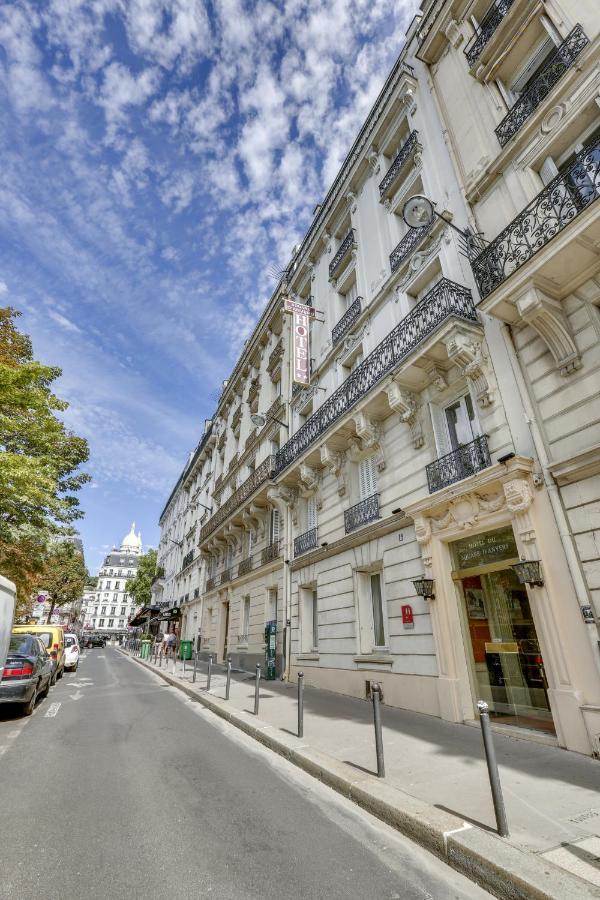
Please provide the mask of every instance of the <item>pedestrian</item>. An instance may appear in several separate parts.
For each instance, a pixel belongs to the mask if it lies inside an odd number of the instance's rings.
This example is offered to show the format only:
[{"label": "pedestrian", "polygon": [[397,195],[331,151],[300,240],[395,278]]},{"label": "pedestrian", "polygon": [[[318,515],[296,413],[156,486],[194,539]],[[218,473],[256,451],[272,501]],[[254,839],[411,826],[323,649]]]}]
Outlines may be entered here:
[{"label": "pedestrian", "polygon": [[176,654],[176,648],[177,638],[175,632],[171,632],[169,635],[169,648],[174,658]]},{"label": "pedestrian", "polygon": [[168,631],[163,635],[161,650],[161,654],[163,657],[167,657],[170,644],[170,640]]}]

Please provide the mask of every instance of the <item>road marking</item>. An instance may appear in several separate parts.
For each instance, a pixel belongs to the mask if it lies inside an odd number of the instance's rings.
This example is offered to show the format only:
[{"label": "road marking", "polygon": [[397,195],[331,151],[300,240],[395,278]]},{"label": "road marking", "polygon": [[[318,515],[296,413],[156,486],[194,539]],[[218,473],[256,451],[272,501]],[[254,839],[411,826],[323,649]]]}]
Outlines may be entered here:
[{"label": "road marking", "polygon": [[57,714],[61,706],[61,702],[56,702],[51,704],[45,714],[45,717],[55,717]]},{"label": "road marking", "polygon": [[75,701],[81,699],[84,695],[80,690],[76,690],[78,691],[74,694],[69,695],[71,699]]},{"label": "road marking", "polygon": [[105,654],[98,654],[97,653],[96,658],[105,658]]}]

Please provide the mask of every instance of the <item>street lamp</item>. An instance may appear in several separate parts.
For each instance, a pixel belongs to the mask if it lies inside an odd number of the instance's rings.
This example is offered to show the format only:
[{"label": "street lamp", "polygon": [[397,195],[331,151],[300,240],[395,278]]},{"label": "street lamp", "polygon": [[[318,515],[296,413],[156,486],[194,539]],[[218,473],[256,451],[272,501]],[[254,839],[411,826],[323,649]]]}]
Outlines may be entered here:
[{"label": "street lamp", "polygon": [[511,566],[515,572],[520,583],[532,586],[540,587],[544,585],[540,564],[540,560],[528,560],[522,559],[520,562]]},{"label": "street lamp", "polygon": [[263,427],[266,423],[267,419],[277,422],[282,427],[288,428],[287,424],[279,419],[269,414],[264,414],[256,413],[251,415],[251,419],[252,423],[258,427]]},{"label": "street lamp", "polygon": [[412,229],[418,229],[430,226],[436,216],[458,233],[464,242],[467,255],[479,252],[483,248],[479,245],[482,239],[471,232],[469,228],[460,229],[449,220],[436,211],[434,203],[427,196],[417,194],[408,199],[403,207],[402,216],[408,227]]},{"label": "street lamp", "polygon": [[434,589],[434,580],[423,577],[413,580],[413,584],[416,594],[423,597],[425,599],[433,600],[435,596]]}]

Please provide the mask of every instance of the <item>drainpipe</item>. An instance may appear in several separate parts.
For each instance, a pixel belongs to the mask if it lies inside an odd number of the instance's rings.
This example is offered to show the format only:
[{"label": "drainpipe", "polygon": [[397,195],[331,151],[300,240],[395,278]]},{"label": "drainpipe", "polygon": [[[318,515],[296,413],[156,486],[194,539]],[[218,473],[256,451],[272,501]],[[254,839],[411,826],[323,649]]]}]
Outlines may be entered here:
[{"label": "drainpipe", "polygon": [[284,668],[283,680],[290,681],[292,632],[291,625],[291,569],[288,561],[292,559],[292,544],[291,540],[292,530],[292,511],[286,504],[286,537],[284,555],[283,586],[285,618],[284,624],[286,637],[285,670]]},{"label": "drainpipe", "polygon": [[[511,366],[536,452],[544,474],[544,481],[553,510],[563,548],[567,559],[577,599],[580,607],[591,604],[587,587],[580,568],[580,563],[575,543],[562,502],[558,486],[550,474],[547,480],[545,475],[549,462],[543,438],[536,420],[520,365],[518,351],[515,347],[510,327],[504,323],[501,329]],[[593,656],[600,675],[600,656],[598,652],[598,639],[600,632],[596,623],[596,638],[592,632],[592,628],[585,624],[594,651]]]}]

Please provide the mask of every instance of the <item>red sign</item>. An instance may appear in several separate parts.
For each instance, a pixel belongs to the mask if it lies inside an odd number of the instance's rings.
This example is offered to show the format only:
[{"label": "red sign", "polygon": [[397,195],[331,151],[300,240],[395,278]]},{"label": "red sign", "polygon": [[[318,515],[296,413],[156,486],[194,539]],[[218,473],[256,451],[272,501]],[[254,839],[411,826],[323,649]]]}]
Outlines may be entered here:
[{"label": "red sign", "polygon": [[414,620],[412,606],[408,604],[401,606],[402,619],[403,625],[414,625]]},{"label": "red sign", "polygon": [[310,373],[309,369],[310,351],[310,316],[305,312],[293,311],[293,382],[305,385],[310,384]]}]

